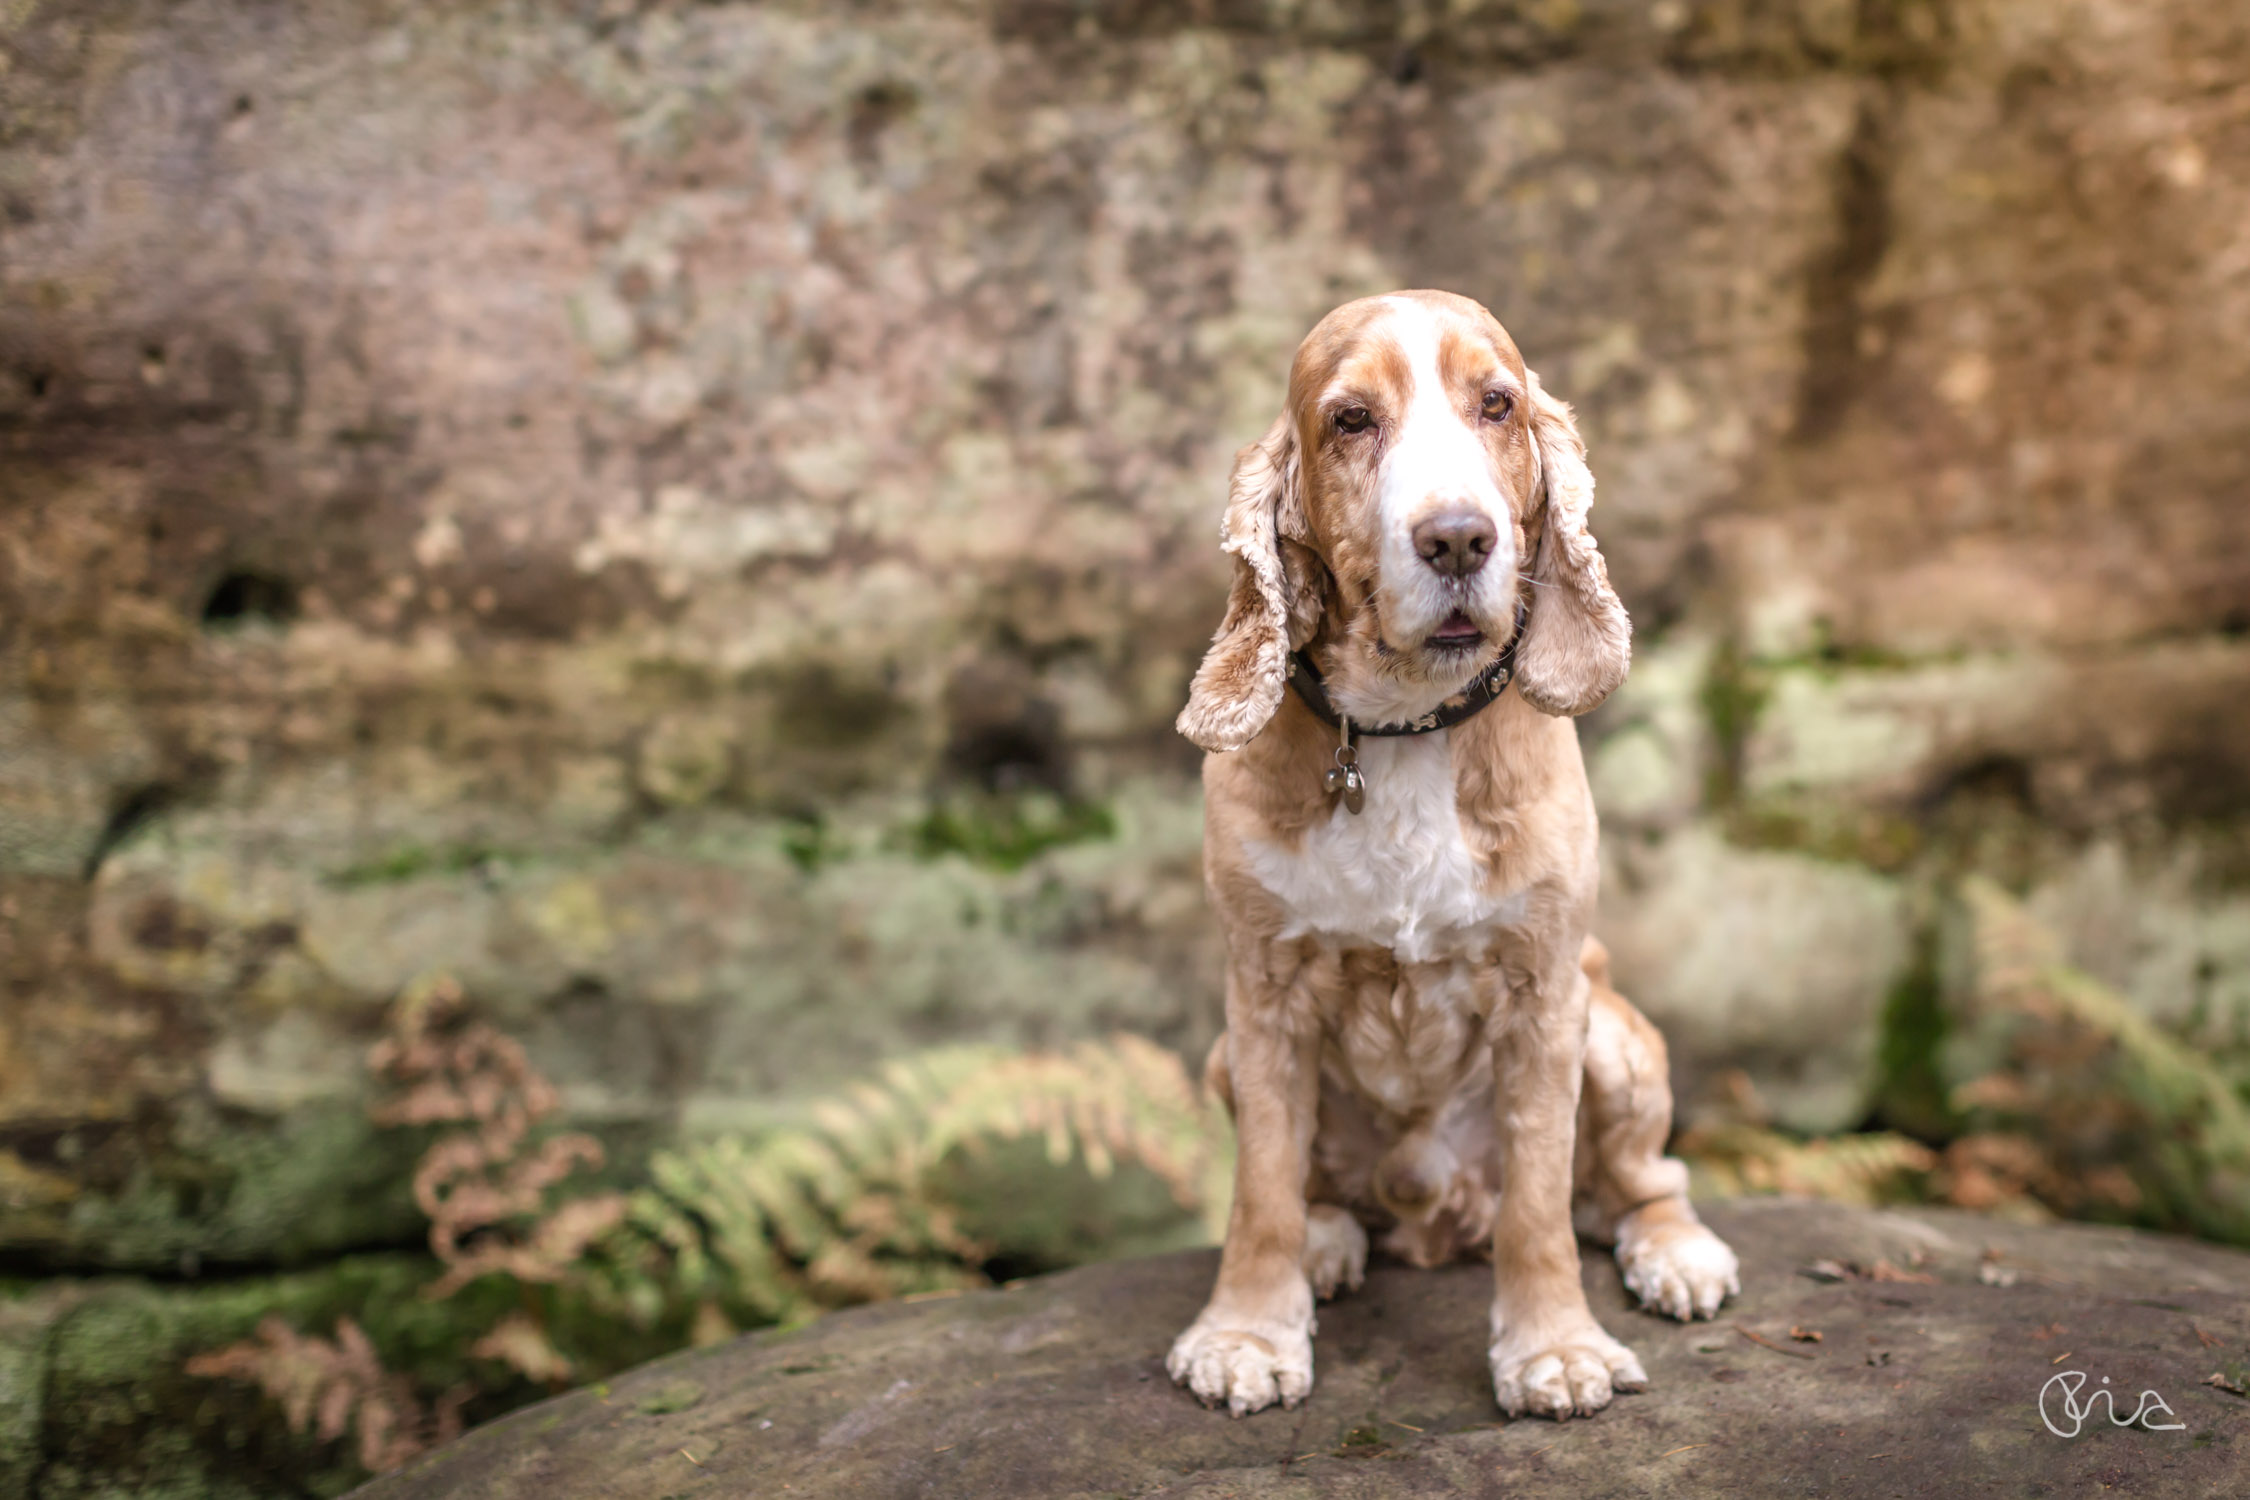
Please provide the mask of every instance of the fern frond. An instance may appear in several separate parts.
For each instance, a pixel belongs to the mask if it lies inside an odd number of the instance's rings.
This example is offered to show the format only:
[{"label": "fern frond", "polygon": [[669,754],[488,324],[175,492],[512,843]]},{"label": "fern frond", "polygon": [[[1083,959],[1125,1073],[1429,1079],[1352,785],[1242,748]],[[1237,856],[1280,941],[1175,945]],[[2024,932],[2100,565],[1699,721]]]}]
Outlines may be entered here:
[{"label": "fern frond", "polygon": [[1865,1205],[1894,1202],[1914,1195],[1915,1178],[1937,1167],[1937,1154],[1915,1141],[1889,1133],[1867,1133],[1801,1140],[1755,1125],[1741,1124],[1686,1132],[1677,1144],[1678,1153],[1689,1163],[1698,1191],[1715,1197],[1786,1195]]},{"label": "fern frond", "polygon": [[2067,962],[2057,939],[1991,881],[1966,881],[1962,894],[1973,922],[1976,982],[1961,1018],[1961,1056],[1978,1058],[1952,1090],[1952,1103],[1970,1119],[1972,1132],[1947,1150],[1947,1195],[1965,1206],[2026,1194],[2057,1213],[2117,1219],[2250,1244],[2250,1104],[2222,1062],[2170,1035],[2120,993]]},{"label": "fern frond", "polygon": [[338,1318],[332,1340],[299,1334],[276,1315],[265,1318],[253,1338],[189,1359],[186,1372],[199,1378],[230,1379],[255,1384],[282,1407],[286,1424],[295,1433],[311,1428],[321,1442],[332,1442],[356,1428],[359,1462],[378,1475],[401,1466],[430,1447],[450,1440],[462,1430],[461,1410],[471,1393],[467,1387],[454,1387],[424,1406],[407,1376],[387,1370],[363,1330],[349,1316]]},{"label": "fern frond", "polygon": [[1992,882],[1975,879],[1963,888],[1975,921],[1981,997],[1994,1004],[2034,1015],[2058,1016],[2082,1027],[2094,1051],[2113,1046],[2126,1064],[2123,1080],[2136,1096],[2162,1116],[2195,1122],[2205,1148],[2221,1157],[2250,1162],[2250,1113],[2235,1083],[2205,1057],[2164,1032],[2121,995],[2063,961],[2056,940]]},{"label": "fern frond", "polygon": [[1008,1140],[1038,1139],[1057,1164],[1079,1159],[1097,1177],[1134,1162],[1157,1176],[1183,1206],[1223,1222],[1231,1176],[1231,1133],[1172,1053],[1136,1037],[1119,1036],[1053,1053],[1017,1054],[992,1046],[956,1046],[890,1061],[870,1080],[807,1107],[804,1124],[752,1140],[726,1136],[658,1155],[652,1162],[653,1193],[636,1200],[626,1219],[630,1232],[664,1248],[684,1293],[712,1295],[767,1319],[790,1322],[822,1306],[974,1284],[989,1249],[961,1231],[957,1212],[933,1184],[947,1157]]}]

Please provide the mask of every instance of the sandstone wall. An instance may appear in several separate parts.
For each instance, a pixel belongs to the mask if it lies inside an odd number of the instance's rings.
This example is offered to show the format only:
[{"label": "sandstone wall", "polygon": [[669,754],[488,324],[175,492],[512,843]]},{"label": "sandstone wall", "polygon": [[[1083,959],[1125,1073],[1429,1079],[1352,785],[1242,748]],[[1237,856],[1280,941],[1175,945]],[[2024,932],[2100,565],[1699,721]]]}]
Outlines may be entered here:
[{"label": "sandstone wall", "polygon": [[0,22],[0,1251],[112,1266],[298,1258],[408,1230],[398,1154],[363,1123],[360,1054],[387,999],[420,972],[450,969],[619,1144],[747,1122],[896,1050],[969,1034],[1040,1042],[1125,1025],[1192,1048],[1216,1029],[1215,938],[1201,900],[1193,753],[1168,728],[1222,593],[1214,529],[1228,455],[1271,417],[1295,340],[1334,301],[1399,285],[1444,285],[1486,300],[1583,420],[1601,490],[1595,524],[1640,631],[1633,681],[1585,726],[1611,861],[1603,924],[1627,989],[1668,1028],[1687,1090],[1741,1064],[1790,1124],[1849,1125],[1914,1064],[1946,984],[1945,883],[1968,867],[2001,873],[2152,1012],[2223,1044],[2250,1018],[2250,18],[2197,0],[1477,0],[1425,6],[1310,0],[996,0],[947,4],[32,4]]}]

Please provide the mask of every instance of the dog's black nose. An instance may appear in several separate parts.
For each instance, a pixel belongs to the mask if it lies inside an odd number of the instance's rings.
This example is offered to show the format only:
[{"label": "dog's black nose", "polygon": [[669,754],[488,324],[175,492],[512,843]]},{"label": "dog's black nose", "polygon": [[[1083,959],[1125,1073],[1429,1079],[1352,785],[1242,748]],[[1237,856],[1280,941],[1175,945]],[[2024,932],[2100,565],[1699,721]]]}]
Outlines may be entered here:
[{"label": "dog's black nose", "polygon": [[1480,570],[1490,557],[1498,535],[1494,522],[1480,510],[1460,508],[1441,511],[1418,522],[1411,536],[1419,556],[1438,573],[1464,579]]}]

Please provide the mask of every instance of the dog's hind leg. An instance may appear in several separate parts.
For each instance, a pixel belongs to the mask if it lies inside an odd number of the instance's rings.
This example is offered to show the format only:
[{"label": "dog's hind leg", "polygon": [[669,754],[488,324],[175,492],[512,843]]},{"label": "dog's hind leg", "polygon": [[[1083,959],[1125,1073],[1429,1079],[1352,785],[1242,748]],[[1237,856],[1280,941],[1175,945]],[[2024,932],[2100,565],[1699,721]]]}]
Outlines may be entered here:
[{"label": "dog's hind leg", "polygon": [[1610,985],[1606,950],[1589,937],[1582,958],[1592,992],[1577,1146],[1577,1180],[1581,1226],[1594,1238],[1615,1241],[1615,1254],[1627,1286],[1644,1304],[1682,1320],[1714,1317],[1726,1296],[1739,1292],[1738,1262],[1732,1250],[1699,1220],[1688,1199],[1685,1164],[1662,1153],[1673,1118],[1666,1049],[1661,1033]]},{"label": "dog's hind leg", "polygon": [[1367,1232],[1349,1210],[1334,1204],[1318,1203],[1308,1205],[1306,1241],[1301,1264],[1318,1300],[1331,1300],[1341,1290],[1357,1290],[1363,1283],[1369,1247]]}]

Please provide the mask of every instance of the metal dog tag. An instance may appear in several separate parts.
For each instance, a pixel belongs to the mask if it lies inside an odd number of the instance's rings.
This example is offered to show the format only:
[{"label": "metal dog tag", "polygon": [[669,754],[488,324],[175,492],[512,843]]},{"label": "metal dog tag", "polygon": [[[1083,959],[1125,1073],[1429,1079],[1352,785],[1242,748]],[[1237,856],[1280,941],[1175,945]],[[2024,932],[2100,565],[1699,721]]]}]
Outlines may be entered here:
[{"label": "metal dog tag", "polygon": [[1345,742],[1335,750],[1335,764],[1324,773],[1324,788],[1331,796],[1341,791],[1347,811],[1355,815],[1363,811],[1365,792],[1365,778],[1357,764],[1356,750],[1349,742],[1349,726],[1347,720],[1344,729]]}]

